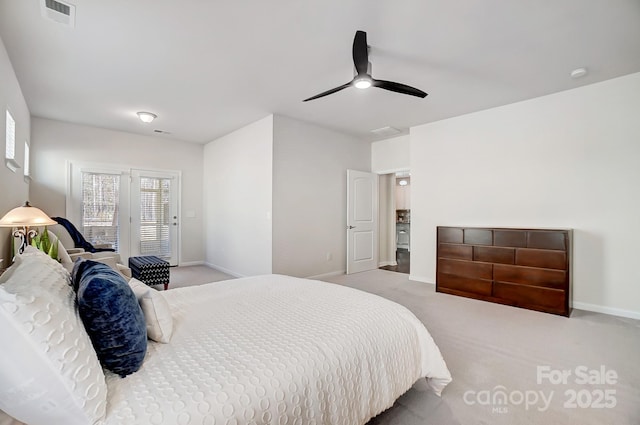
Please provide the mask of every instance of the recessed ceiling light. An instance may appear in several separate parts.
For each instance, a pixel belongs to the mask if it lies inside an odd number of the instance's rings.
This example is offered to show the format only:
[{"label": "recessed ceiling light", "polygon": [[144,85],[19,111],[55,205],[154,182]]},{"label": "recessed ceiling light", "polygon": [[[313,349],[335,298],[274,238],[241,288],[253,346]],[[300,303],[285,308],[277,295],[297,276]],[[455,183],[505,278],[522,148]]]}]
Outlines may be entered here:
[{"label": "recessed ceiling light", "polygon": [[571,78],[576,79],[583,77],[587,75],[588,71],[586,68],[577,68],[572,71],[570,75],[571,75]]},{"label": "recessed ceiling light", "polygon": [[150,112],[137,112],[137,114],[140,120],[145,123],[151,123],[156,117],[157,119],[157,115]]}]

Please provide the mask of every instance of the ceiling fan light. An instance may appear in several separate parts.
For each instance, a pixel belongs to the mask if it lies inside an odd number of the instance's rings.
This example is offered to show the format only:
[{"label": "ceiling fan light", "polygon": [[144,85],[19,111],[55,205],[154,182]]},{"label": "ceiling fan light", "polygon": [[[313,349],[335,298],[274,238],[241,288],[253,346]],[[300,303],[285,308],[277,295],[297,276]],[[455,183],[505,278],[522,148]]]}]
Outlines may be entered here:
[{"label": "ceiling fan light", "polygon": [[367,76],[365,77],[361,77],[354,80],[354,86],[357,88],[362,89],[366,89],[370,87],[371,87],[372,83],[371,79]]},{"label": "ceiling fan light", "polygon": [[157,115],[150,112],[137,112],[137,114],[140,120],[145,123],[151,123],[156,117],[157,119]]}]

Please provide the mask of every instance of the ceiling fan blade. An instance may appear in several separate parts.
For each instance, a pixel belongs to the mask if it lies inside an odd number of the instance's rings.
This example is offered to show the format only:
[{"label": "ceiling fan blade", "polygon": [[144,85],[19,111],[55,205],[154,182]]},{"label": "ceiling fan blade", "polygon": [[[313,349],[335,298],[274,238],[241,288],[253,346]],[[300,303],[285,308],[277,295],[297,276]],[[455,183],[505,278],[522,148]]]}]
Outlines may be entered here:
[{"label": "ceiling fan blade", "polygon": [[305,102],[316,99],[335,93],[348,87],[352,84],[350,82],[343,85],[329,90],[309,98],[308,98],[302,101]]},{"label": "ceiling fan blade", "polygon": [[372,86],[395,92],[403,94],[410,95],[422,98],[426,97],[427,93],[423,92],[423,91],[413,87],[404,84],[388,81],[382,80],[378,80],[372,79]]},{"label": "ceiling fan blade", "polygon": [[353,57],[354,65],[358,74],[367,74],[368,68],[368,50],[366,32],[362,31],[357,31],[354,38],[353,47],[352,51]]}]

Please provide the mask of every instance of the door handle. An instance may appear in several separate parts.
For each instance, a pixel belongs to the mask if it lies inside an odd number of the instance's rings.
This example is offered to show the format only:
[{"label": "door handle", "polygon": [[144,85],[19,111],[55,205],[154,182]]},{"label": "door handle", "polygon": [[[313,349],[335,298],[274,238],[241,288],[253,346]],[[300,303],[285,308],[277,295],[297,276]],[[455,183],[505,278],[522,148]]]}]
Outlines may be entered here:
[{"label": "door handle", "polygon": [[346,228],[349,230],[356,228],[356,226],[352,226],[350,225]]}]

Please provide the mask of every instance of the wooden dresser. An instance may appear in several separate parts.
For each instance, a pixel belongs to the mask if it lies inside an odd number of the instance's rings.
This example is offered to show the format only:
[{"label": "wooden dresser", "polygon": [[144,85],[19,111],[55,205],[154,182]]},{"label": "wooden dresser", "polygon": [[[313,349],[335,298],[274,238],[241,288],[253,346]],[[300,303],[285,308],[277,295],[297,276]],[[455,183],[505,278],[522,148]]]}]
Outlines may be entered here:
[{"label": "wooden dresser", "polygon": [[453,227],[437,227],[437,266],[436,291],[494,302],[561,315],[569,316],[571,312],[571,250],[572,230],[490,228]]}]

